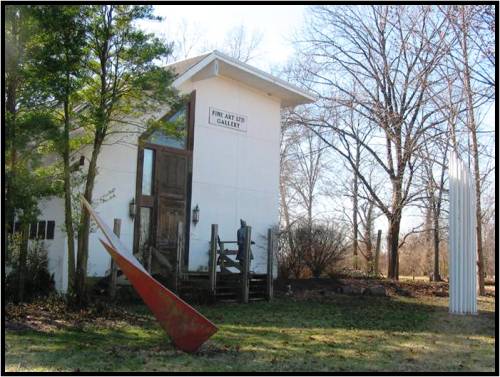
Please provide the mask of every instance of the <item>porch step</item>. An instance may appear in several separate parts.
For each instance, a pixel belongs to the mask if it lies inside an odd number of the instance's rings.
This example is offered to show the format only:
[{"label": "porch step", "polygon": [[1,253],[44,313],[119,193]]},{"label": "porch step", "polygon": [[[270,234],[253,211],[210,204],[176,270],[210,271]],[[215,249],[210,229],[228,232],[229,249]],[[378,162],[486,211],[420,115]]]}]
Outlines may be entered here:
[{"label": "porch step", "polygon": [[[241,286],[240,284],[241,274],[237,273],[222,273],[218,272],[216,276],[216,287],[215,300],[218,302],[239,302]],[[183,274],[179,289],[179,294],[184,298],[191,299],[202,296],[208,298],[209,277],[208,272],[191,272]],[[261,301],[266,300],[267,275],[251,273],[249,277],[249,301]]]}]

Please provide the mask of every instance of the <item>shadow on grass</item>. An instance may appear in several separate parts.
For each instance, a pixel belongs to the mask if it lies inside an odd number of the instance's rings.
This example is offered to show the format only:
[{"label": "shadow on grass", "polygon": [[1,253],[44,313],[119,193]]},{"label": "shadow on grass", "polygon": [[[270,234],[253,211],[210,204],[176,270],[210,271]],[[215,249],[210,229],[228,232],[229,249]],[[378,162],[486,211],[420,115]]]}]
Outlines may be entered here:
[{"label": "shadow on grass", "polygon": [[288,299],[278,299],[271,302],[252,303],[247,306],[236,304],[228,304],[202,307],[198,308],[216,324],[247,325],[262,327],[301,328],[342,328],[352,330],[408,331],[412,332],[424,330],[438,317],[451,324],[466,321],[484,322],[486,326],[477,326],[472,329],[458,326],[449,326],[448,332],[464,335],[477,335],[494,336],[494,313],[481,311],[477,316],[460,316],[450,315],[447,308],[442,306],[410,300],[396,300],[390,297],[374,298],[376,297],[338,295],[333,298],[320,301],[314,300],[295,301]]},{"label": "shadow on grass", "polygon": [[[296,301],[286,298],[246,305],[226,304],[199,307],[202,313],[221,328],[198,354],[187,354],[176,351],[152,316],[147,324],[108,328],[90,325],[80,331],[68,329],[51,332],[15,331],[7,333],[6,365],[10,371],[43,370],[85,371],[104,372],[111,371],[220,372],[243,371],[432,371],[486,371],[494,369],[494,312],[482,313],[476,317],[451,316],[443,306],[406,299],[363,297],[338,295],[330,299]],[[135,305],[127,310],[138,313],[147,313],[147,308]],[[480,325],[470,326],[475,320]]]}]

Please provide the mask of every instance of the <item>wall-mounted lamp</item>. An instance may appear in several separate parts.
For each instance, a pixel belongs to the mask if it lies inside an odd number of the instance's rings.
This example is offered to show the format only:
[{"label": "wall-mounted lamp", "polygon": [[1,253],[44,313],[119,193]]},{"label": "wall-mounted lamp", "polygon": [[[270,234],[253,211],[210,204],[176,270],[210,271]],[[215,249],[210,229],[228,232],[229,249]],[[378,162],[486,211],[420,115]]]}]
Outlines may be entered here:
[{"label": "wall-mounted lamp", "polygon": [[133,198],[129,203],[129,215],[133,220],[136,214],[136,208],[135,199]]},{"label": "wall-mounted lamp", "polygon": [[197,204],[192,211],[192,221],[195,226],[199,221],[199,214],[200,210],[198,204]]}]

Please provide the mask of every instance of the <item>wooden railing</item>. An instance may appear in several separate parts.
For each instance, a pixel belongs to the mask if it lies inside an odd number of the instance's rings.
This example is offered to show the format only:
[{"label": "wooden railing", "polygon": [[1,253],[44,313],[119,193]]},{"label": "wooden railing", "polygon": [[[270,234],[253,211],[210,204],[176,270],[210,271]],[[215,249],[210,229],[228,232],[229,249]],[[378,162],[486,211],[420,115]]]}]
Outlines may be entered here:
[{"label": "wooden railing", "polygon": [[[216,292],[217,274],[217,265],[220,265],[220,273],[231,273],[230,267],[236,268],[241,275],[241,301],[246,304],[249,300],[249,293],[250,267],[251,253],[250,249],[251,243],[251,229],[250,225],[245,227],[245,241],[242,258],[240,262],[236,261],[228,256],[237,255],[238,250],[228,249],[226,245],[238,245],[237,241],[222,241],[218,235],[218,224],[212,224],[209,257],[209,290],[210,294],[215,296]],[[275,238],[275,233],[272,229],[268,229],[268,247],[267,270],[266,293],[266,298],[271,301],[273,294],[273,267],[274,249],[276,245]]]}]

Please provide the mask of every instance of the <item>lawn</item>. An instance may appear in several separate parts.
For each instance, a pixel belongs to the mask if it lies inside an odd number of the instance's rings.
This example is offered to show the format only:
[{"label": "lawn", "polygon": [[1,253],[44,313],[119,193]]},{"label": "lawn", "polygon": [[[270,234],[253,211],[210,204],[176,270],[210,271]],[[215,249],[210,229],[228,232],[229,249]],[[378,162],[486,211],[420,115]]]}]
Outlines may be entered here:
[{"label": "lawn", "polygon": [[284,371],[308,372],[379,371],[412,372],[493,372],[495,364],[495,326],[494,297],[483,297],[479,299],[480,314],[476,316],[454,316],[447,314],[447,297],[382,297],[350,296],[337,294],[327,298],[296,299],[284,297],[268,302],[247,304],[220,304],[197,308],[217,325],[220,330],[194,355],[174,350],[164,333],[144,306],[130,306],[112,318],[85,320],[68,326],[53,320],[55,326],[21,327],[6,329],[5,369],[10,372],[34,371],[131,372],[261,372]]}]

